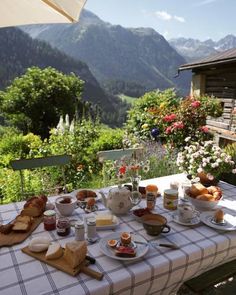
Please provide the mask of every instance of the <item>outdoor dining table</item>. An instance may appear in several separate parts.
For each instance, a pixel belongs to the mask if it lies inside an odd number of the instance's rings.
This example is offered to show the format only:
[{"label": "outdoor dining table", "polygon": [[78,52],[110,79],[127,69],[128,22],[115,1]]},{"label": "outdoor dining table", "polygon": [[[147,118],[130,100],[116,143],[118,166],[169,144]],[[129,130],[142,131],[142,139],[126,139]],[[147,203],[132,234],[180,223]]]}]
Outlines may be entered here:
[{"label": "outdoor dining table", "polygon": [[[97,231],[99,239],[114,232],[132,232],[140,235],[148,241],[157,241],[161,243],[176,243],[179,247],[178,251],[150,244],[147,254],[136,261],[120,261],[107,256],[102,252],[99,246],[99,241],[88,245],[88,254],[96,259],[96,263],[89,266],[95,270],[103,273],[104,277],[100,282],[82,273],[74,277],[54,268],[23,253],[21,249],[29,244],[30,238],[43,235],[49,236],[51,240],[57,241],[62,245],[69,241],[74,240],[74,231],[72,230],[69,236],[63,237],[57,235],[56,231],[45,231],[42,222],[38,227],[23,243],[12,246],[0,248],[0,295],[20,294],[24,295],[39,294],[49,295],[54,294],[67,295],[74,294],[78,295],[89,294],[103,295],[110,294],[124,295],[129,294],[141,295],[146,294],[174,294],[185,281],[209,270],[221,264],[235,259],[236,251],[236,231],[220,231],[201,223],[194,226],[184,226],[174,222],[172,218],[173,211],[163,209],[163,198],[159,197],[156,203],[155,212],[165,216],[171,229],[169,233],[153,236],[149,236],[144,229],[142,224],[136,221],[131,213],[119,217],[119,225],[114,229]],[[220,181],[219,185],[223,191],[223,199],[220,204],[228,208],[232,215],[236,216],[236,187]],[[184,178],[183,173],[169,176],[142,181],[140,185],[156,184],[162,194],[164,189],[169,188],[171,180],[181,182]],[[9,220],[21,211],[24,201],[0,206],[0,222]],[[78,207],[71,218],[83,219],[84,211]],[[99,210],[104,210],[103,202],[97,201]],[[138,206],[147,207],[144,198]],[[55,196],[50,198],[51,203],[55,200]],[[108,187],[103,190],[108,193]]]}]

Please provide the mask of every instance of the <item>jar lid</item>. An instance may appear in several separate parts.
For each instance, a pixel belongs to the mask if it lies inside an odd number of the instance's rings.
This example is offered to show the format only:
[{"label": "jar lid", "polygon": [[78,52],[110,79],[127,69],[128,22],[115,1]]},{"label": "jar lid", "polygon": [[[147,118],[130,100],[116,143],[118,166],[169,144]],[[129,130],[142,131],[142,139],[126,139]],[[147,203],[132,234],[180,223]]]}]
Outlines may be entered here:
[{"label": "jar lid", "polygon": [[165,191],[164,189],[164,194],[170,196],[178,196],[178,190],[174,189],[166,189]]},{"label": "jar lid", "polygon": [[148,185],[147,185],[145,189],[147,190],[145,191],[154,191],[152,192],[156,191],[154,192],[158,191],[158,187],[156,185],[152,184]]},{"label": "jar lid", "polygon": [[76,227],[74,228],[80,228],[84,227],[84,222],[82,221],[76,221],[74,226]]},{"label": "jar lid", "polygon": [[56,211],[54,210],[48,210],[44,212],[44,216],[50,217],[56,215]]}]

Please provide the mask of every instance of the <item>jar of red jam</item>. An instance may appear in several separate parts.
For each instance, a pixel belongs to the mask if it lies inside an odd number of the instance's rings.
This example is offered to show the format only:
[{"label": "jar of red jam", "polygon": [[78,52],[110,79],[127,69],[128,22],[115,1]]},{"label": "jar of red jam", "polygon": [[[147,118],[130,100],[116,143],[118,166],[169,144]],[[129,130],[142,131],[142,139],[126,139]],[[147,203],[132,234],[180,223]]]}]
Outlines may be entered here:
[{"label": "jar of red jam", "polygon": [[55,230],[56,228],[56,212],[53,210],[48,210],[44,212],[43,223],[44,221],[44,229],[48,231]]},{"label": "jar of red jam", "polygon": [[60,217],[57,222],[56,228],[57,230],[57,234],[61,236],[65,236],[69,235],[70,231],[70,220],[68,218],[64,217]]}]

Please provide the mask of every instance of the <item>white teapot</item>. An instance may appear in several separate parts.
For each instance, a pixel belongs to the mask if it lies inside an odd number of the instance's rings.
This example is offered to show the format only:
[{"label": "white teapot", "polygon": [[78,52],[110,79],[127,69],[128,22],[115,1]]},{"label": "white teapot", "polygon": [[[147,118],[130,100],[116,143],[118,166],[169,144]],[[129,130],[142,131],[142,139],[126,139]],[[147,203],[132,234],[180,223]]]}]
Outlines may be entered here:
[{"label": "white teapot", "polygon": [[118,186],[109,190],[109,193],[107,199],[105,196],[103,192],[101,190],[100,193],[101,193],[104,205],[109,209],[116,215],[120,215],[125,214],[136,204],[132,204],[131,200],[132,196],[132,192],[125,187],[122,187]]}]

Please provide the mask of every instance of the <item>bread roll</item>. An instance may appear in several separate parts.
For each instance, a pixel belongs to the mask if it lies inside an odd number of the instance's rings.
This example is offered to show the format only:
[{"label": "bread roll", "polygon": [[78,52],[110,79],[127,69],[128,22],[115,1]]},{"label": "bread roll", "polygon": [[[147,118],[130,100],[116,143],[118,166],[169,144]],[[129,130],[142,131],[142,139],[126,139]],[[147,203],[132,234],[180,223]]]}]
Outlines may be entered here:
[{"label": "bread roll", "polygon": [[196,198],[197,200],[208,201],[215,201],[214,195],[213,197],[211,194],[209,194],[205,193],[207,194],[202,194],[197,196]]},{"label": "bread roll", "polygon": [[197,184],[193,184],[190,189],[189,191],[191,196],[194,197],[196,197],[200,195],[207,194],[208,194],[208,192],[207,188],[200,183],[195,183]]}]

